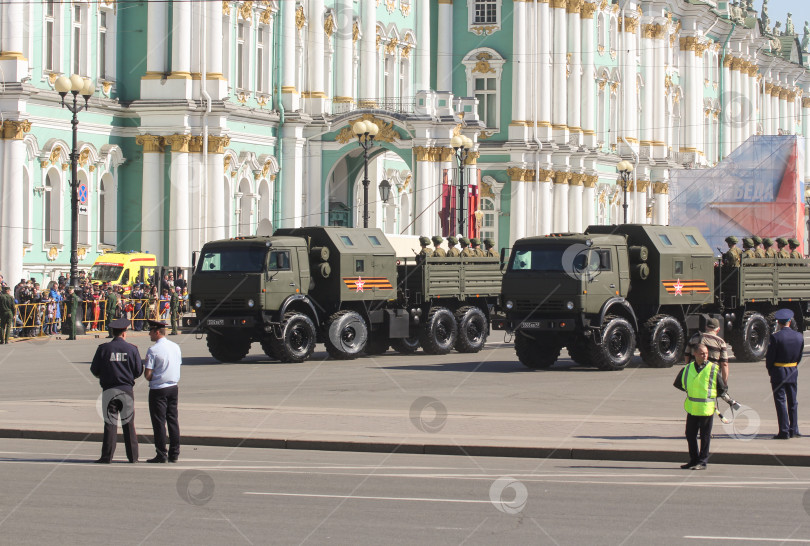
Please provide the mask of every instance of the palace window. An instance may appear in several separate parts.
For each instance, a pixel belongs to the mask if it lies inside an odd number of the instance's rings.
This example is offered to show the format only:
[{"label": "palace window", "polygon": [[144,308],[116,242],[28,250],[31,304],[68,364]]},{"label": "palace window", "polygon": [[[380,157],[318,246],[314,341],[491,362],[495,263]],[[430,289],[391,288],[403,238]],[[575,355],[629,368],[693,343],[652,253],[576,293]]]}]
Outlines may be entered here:
[{"label": "palace window", "polygon": [[242,23],[238,23],[237,27],[236,58],[236,87],[240,89],[246,89],[246,72],[245,68],[246,64],[245,47],[245,25]]},{"label": "palace window", "polygon": [[265,60],[265,30],[261,27],[257,28],[256,75],[256,92],[263,92],[266,90],[265,83],[265,70],[264,66]]},{"label": "palace window", "polygon": [[478,108],[479,118],[484,122],[487,127],[497,127],[497,80],[494,78],[475,78],[475,84],[474,95],[478,101]]},{"label": "palace window", "polygon": [[73,46],[72,73],[81,75],[83,74],[82,67],[83,69],[82,56],[84,51],[82,35],[83,16],[82,11],[83,9],[81,5],[73,5]]},{"label": "palace window", "polygon": [[476,0],[474,8],[474,24],[488,24],[497,23],[498,19],[498,4],[497,0]]},{"label": "palace window", "polygon": [[54,0],[47,0],[45,3],[45,20],[43,51],[43,68],[47,71],[53,71],[57,70],[57,64],[56,60],[57,56],[57,42],[54,38],[56,33],[56,15],[57,9]]},{"label": "palace window", "polygon": [[107,41],[107,11],[99,11],[99,31],[98,54],[99,69],[98,71],[99,77],[106,79],[107,77],[106,65]]},{"label": "palace window", "polygon": [[505,61],[495,50],[488,48],[478,48],[467,54],[462,61],[466,68],[467,86],[467,96],[474,96],[478,101],[478,111],[479,119],[490,129],[498,129],[500,125],[500,97],[502,70]]},{"label": "palace window", "polygon": [[497,243],[497,213],[494,201],[489,198],[483,198],[481,201],[481,209],[484,214],[482,220],[481,230],[480,233],[481,239],[490,238]]}]

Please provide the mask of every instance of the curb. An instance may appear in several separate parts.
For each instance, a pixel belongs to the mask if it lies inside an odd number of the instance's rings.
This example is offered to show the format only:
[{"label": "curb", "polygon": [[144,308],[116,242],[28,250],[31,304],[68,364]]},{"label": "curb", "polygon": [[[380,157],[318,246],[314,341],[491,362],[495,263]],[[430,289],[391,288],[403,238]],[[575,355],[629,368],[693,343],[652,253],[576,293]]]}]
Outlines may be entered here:
[{"label": "curb", "polygon": [[[182,436],[182,444],[201,446],[357,452],[496,457],[545,459],[634,461],[679,463],[685,461],[686,451],[650,450],[645,451],[612,449],[523,447],[513,446],[484,446],[449,444],[402,444],[386,442],[374,442],[319,440],[290,440],[278,438],[240,438],[205,436]],[[810,466],[810,455],[785,455],[754,453],[728,453],[719,452],[711,454],[711,464]],[[72,431],[58,431],[11,429],[0,429],[0,438],[102,442],[102,433],[88,433]],[[139,443],[152,444],[152,435],[138,434]]]}]

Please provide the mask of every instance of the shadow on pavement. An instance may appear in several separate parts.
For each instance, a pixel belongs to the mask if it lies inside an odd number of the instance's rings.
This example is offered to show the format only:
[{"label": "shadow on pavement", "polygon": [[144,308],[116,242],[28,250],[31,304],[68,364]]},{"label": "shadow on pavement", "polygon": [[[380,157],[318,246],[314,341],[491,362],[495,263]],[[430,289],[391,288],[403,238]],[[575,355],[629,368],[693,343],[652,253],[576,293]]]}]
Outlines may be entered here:
[{"label": "shadow on pavement", "polygon": [[[672,436],[641,436],[637,435],[627,436],[593,436],[579,435],[574,438],[591,439],[616,440],[684,440],[684,435]],[[713,435],[712,438],[717,438],[721,436]]]}]

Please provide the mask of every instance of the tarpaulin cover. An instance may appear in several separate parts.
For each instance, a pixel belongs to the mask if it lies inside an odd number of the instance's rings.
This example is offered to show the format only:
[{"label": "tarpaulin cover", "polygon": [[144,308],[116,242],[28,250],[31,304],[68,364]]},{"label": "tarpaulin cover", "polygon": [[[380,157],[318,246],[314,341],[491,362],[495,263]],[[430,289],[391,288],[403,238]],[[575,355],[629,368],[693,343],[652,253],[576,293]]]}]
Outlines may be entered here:
[{"label": "tarpaulin cover", "polygon": [[728,249],[723,239],[734,234],[740,241],[738,247],[742,248],[742,238],[757,235],[763,238],[794,237],[803,243],[804,235],[804,189],[799,172],[803,161],[797,136],[753,136],[712,169],[677,170],[671,175],[669,213],[670,225],[697,226],[713,249]]}]

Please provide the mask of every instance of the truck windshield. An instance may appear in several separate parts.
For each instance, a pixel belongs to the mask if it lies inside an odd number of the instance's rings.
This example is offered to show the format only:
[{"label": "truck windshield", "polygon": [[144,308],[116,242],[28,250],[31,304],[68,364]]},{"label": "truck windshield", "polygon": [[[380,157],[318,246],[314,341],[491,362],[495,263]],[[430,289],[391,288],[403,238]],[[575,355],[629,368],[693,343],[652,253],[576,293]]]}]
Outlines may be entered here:
[{"label": "truck windshield", "polygon": [[[556,246],[552,247],[544,246],[542,247],[522,247],[515,250],[510,264],[509,269],[513,271],[565,271],[563,263],[563,256],[567,248],[564,246]],[[569,263],[568,268],[572,266]]]},{"label": "truck windshield", "polygon": [[202,255],[196,272],[206,273],[209,272],[260,272],[263,270],[267,249],[264,247],[252,247],[245,246],[241,247],[220,248],[206,249]]},{"label": "truck windshield", "polygon": [[123,269],[123,266],[115,265],[95,265],[91,267],[91,279],[103,282],[108,282],[117,281],[119,278]]}]

